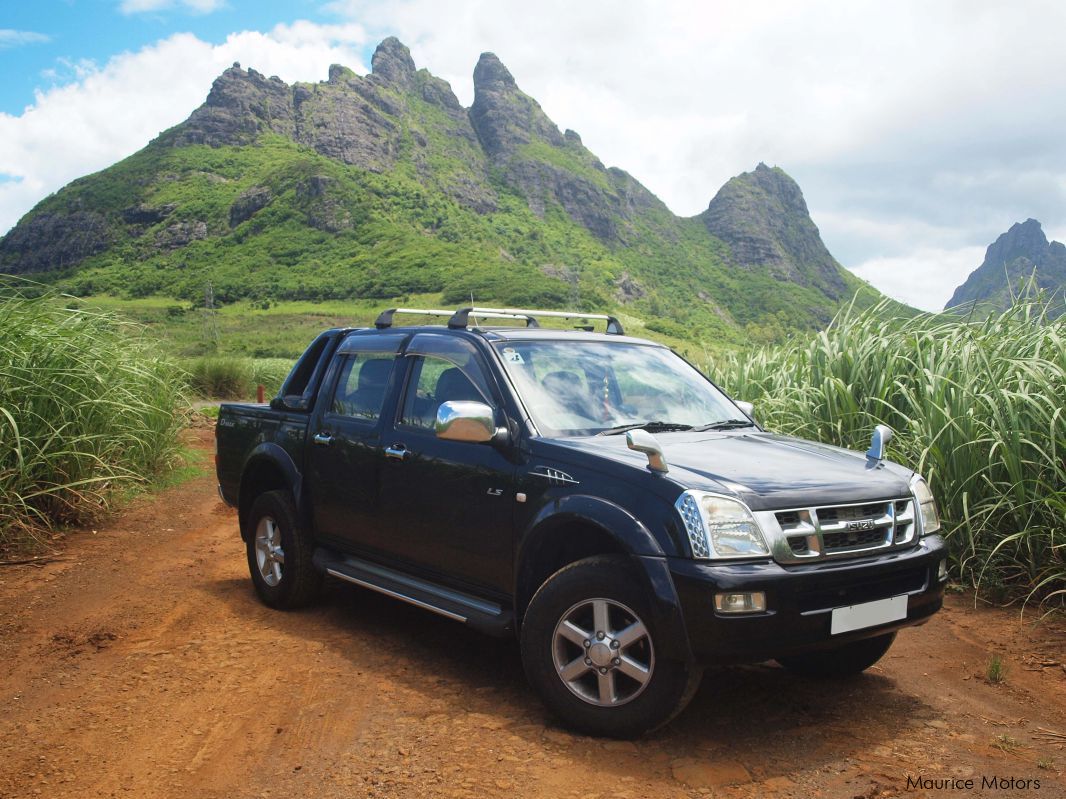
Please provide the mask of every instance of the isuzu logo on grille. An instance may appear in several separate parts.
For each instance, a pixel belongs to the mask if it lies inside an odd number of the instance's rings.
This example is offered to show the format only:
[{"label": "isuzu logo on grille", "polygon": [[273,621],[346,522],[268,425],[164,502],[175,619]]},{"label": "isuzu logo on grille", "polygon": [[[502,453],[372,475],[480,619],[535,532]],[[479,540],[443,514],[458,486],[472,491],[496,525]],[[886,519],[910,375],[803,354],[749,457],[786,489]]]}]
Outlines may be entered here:
[{"label": "isuzu logo on grille", "polygon": [[872,530],[875,526],[875,521],[872,519],[861,519],[863,520],[848,521],[845,529],[850,532],[855,531]]}]

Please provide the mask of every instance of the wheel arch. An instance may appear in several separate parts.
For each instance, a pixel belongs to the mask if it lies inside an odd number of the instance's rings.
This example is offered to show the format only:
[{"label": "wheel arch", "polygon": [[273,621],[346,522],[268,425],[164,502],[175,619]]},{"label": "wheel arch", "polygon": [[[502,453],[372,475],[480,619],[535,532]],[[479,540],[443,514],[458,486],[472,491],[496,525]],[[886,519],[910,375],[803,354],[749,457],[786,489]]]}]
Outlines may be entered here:
[{"label": "wheel arch", "polygon": [[242,472],[238,498],[238,508],[240,531],[243,540],[247,540],[248,533],[247,517],[254,500],[264,492],[275,490],[288,490],[292,495],[296,508],[300,508],[300,492],[301,482],[299,472],[289,453],[276,444],[267,442],[256,447],[249,456]]},{"label": "wheel arch", "polygon": [[667,654],[684,659],[692,658],[683,620],[681,606],[662,549],[649,530],[635,517],[623,508],[600,498],[578,495],[572,495],[545,506],[523,534],[516,560],[514,593],[516,630],[520,629],[525,610],[536,591],[555,572],[573,562],[597,555],[612,554],[627,556],[640,574],[648,591],[657,625],[667,636]]}]

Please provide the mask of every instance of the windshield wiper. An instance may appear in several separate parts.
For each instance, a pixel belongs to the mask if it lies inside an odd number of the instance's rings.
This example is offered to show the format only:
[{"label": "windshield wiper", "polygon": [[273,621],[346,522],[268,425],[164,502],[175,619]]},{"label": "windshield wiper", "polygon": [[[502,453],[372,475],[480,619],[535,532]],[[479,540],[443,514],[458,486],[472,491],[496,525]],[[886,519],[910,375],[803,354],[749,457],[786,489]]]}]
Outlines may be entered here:
[{"label": "windshield wiper", "polygon": [[597,436],[616,435],[621,434],[631,430],[640,429],[644,429],[651,432],[686,431],[692,429],[692,425],[680,423],[675,423],[658,420],[627,424],[605,429],[596,434]]},{"label": "windshield wiper", "polygon": [[691,429],[695,432],[715,431],[736,429],[755,426],[751,420],[745,419],[728,419],[722,421],[714,422]]}]

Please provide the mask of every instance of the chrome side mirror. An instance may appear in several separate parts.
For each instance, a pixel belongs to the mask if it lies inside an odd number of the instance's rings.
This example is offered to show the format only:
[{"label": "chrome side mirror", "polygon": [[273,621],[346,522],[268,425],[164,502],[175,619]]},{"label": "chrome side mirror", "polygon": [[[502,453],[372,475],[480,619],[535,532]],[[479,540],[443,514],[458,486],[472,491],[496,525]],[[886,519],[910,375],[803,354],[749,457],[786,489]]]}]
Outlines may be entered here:
[{"label": "chrome side mirror", "polygon": [[493,409],[484,403],[472,401],[445,401],[439,406],[435,423],[436,436],[441,439],[474,443],[485,443],[491,441],[496,434]]},{"label": "chrome side mirror", "polygon": [[750,419],[754,422],[756,422],[754,404],[746,401],[734,401],[734,404]]},{"label": "chrome side mirror", "polygon": [[870,447],[866,453],[867,457],[874,460],[879,461],[884,458],[886,448],[893,435],[892,429],[884,425],[876,425],[872,434]]},{"label": "chrome side mirror", "polygon": [[653,435],[644,429],[637,429],[626,432],[626,438],[628,449],[643,453],[647,456],[649,470],[663,474],[668,473],[668,467],[664,459],[661,445]]}]

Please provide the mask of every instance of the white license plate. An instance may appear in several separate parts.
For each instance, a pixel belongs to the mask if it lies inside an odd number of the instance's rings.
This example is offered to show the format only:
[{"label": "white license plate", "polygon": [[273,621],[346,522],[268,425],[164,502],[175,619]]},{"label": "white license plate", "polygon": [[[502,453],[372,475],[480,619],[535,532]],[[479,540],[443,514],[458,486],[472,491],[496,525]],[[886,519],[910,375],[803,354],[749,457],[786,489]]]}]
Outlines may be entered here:
[{"label": "white license plate", "polygon": [[831,617],[831,634],[835,635],[888,623],[907,618],[908,596],[903,595],[886,599],[833,609]]}]

